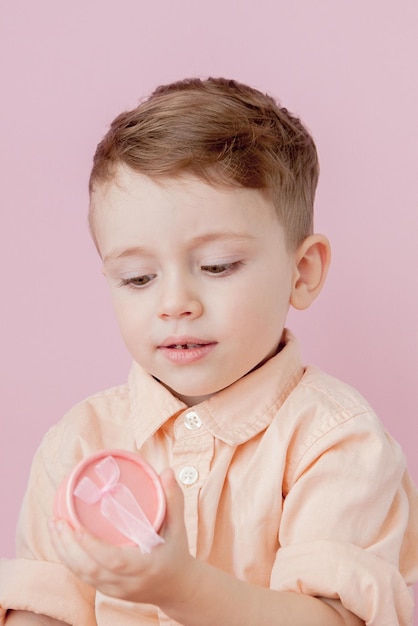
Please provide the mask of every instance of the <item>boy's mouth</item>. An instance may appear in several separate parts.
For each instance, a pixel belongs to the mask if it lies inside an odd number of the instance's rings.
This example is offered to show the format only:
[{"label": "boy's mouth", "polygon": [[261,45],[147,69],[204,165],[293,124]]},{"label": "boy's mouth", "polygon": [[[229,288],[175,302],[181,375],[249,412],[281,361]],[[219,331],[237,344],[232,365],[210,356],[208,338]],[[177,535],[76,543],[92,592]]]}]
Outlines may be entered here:
[{"label": "boy's mouth", "polygon": [[161,343],[159,347],[163,348],[181,350],[195,349],[204,347],[210,344],[216,343],[209,340],[204,339],[196,337],[183,335],[184,336],[174,336],[168,337]]},{"label": "boy's mouth", "polygon": [[202,339],[195,337],[168,337],[158,348],[167,359],[176,365],[183,365],[192,364],[204,358],[211,353],[217,344],[217,342]]}]

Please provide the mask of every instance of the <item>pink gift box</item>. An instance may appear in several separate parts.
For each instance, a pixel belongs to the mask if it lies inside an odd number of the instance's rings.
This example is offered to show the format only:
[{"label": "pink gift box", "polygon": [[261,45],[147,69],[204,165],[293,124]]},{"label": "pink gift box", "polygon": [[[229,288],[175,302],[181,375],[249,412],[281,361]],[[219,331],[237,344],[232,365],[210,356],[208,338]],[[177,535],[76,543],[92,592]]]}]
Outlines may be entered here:
[{"label": "pink gift box", "polygon": [[57,491],[54,502],[54,517],[67,520],[74,529],[84,528],[100,539],[118,545],[137,545],[145,552],[149,552],[154,546],[163,541],[157,533],[161,526],[165,515],[165,495],[159,477],[151,466],[139,456],[123,450],[111,449],[98,452],[82,460],[62,483]]}]

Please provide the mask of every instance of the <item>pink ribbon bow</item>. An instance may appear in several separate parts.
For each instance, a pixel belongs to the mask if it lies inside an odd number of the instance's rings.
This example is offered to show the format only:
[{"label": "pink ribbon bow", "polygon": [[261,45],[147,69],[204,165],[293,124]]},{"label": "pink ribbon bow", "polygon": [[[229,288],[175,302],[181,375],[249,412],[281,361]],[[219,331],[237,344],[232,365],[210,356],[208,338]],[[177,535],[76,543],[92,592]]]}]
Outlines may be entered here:
[{"label": "pink ribbon bow", "polygon": [[143,553],[149,553],[153,547],[165,541],[158,535],[128,487],[119,482],[120,474],[120,469],[113,456],[107,456],[95,466],[95,472],[104,485],[99,488],[89,477],[83,477],[74,490],[74,494],[86,503],[93,504],[100,501],[100,512],[118,531],[139,546]]}]

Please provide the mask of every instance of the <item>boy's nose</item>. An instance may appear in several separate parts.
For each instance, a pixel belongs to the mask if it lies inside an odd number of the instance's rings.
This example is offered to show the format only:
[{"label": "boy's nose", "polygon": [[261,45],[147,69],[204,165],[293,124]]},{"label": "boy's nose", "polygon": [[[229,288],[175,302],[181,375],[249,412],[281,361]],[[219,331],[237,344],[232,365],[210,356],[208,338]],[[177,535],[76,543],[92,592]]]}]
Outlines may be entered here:
[{"label": "boy's nose", "polygon": [[178,286],[165,289],[159,302],[158,315],[161,319],[169,319],[171,318],[178,319],[186,317],[195,318],[200,316],[203,311],[202,303],[198,297],[185,288],[185,284]]}]

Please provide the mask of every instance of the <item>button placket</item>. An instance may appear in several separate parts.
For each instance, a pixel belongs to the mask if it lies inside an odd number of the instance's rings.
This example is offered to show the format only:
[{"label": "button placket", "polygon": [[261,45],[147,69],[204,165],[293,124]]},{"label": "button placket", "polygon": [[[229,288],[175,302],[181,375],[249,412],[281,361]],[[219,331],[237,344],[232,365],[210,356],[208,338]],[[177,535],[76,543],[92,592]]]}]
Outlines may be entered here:
[{"label": "button placket", "polygon": [[200,489],[207,478],[214,452],[214,438],[206,428],[203,421],[197,411],[193,408],[188,408],[178,416],[174,426],[174,443],[172,451],[172,466],[175,471],[177,480],[183,491],[184,497],[184,517],[186,525],[190,553],[195,556],[197,549],[197,540],[199,520],[198,516]]}]

